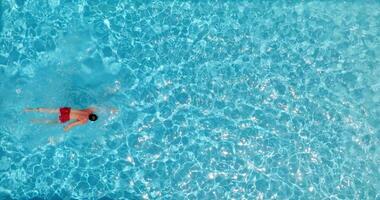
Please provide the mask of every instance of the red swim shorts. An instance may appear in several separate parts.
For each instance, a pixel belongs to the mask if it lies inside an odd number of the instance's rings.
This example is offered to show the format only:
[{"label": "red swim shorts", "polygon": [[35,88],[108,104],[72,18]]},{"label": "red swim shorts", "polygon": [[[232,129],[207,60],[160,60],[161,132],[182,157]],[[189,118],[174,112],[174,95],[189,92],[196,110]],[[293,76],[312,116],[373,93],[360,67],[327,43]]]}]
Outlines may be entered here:
[{"label": "red swim shorts", "polygon": [[70,120],[70,114],[71,108],[67,107],[64,107],[60,108],[60,114],[59,119],[61,123],[64,123]]}]

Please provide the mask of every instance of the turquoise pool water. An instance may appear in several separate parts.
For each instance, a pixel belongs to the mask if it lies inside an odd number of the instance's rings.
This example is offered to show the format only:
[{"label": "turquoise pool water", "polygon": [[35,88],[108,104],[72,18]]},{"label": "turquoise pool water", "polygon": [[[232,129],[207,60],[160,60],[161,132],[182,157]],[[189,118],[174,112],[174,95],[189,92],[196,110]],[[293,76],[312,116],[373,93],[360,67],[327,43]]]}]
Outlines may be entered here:
[{"label": "turquoise pool water", "polygon": [[[379,1],[325,2],[255,1],[225,2],[140,1],[51,0],[45,1],[17,0],[2,0],[0,7],[0,199],[240,199],[380,199],[380,78],[380,5]],[[61,126],[31,124],[30,119],[56,116],[22,113],[24,107],[52,107],[69,106],[80,108],[93,105],[101,108],[98,121],[65,133]],[[112,107],[119,108],[118,114],[112,115],[106,110]]]}]

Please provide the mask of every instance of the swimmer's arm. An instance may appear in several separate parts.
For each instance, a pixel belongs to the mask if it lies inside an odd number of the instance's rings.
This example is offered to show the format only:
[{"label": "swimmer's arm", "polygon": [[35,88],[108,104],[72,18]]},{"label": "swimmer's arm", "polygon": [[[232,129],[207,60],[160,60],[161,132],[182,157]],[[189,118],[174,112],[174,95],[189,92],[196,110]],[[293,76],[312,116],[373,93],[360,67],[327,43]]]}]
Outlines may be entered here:
[{"label": "swimmer's arm", "polygon": [[106,108],[97,108],[93,106],[92,106],[87,109],[92,111],[93,112],[97,112],[95,111],[101,112],[108,111],[108,110],[113,114],[118,112],[119,110],[117,108],[113,107],[109,108],[110,107]]},{"label": "swimmer's arm", "polygon": [[64,131],[68,131],[69,130],[75,126],[81,125],[85,123],[86,122],[81,121],[78,121],[74,122],[68,125],[64,128]]},{"label": "swimmer's arm", "polygon": [[116,108],[111,108],[110,110],[112,111],[109,111],[113,114],[117,113],[119,110]]},{"label": "swimmer's arm", "polygon": [[88,110],[92,112],[96,112],[97,109],[94,107],[89,107],[86,109],[84,110]]}]

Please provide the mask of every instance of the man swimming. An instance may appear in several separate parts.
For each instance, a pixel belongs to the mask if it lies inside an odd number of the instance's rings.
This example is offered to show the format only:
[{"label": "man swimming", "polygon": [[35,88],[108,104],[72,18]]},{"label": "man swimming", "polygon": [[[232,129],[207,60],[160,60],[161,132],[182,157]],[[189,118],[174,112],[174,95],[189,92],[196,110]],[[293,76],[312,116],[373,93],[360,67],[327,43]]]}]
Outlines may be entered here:
[{"label": "man swimming", "polygon": [[28,108],[23,111],[27,112],[31,112],[52,113],[59,113],[59,117],[58,120],[31,120],[35,123],[46,123],[48,124],[63,123],[67,122],[71,120],[76,120],[64,127],[64,131],[67,131],[74,127],[74,126],[86,124],[88,120],[92,121],[96,121],[98,118],[96,114],[94,114],[95,110],[94,108],[89,108],[81,110],[73,109],[69,107],[63,107],[58,109],[40,108]]}]

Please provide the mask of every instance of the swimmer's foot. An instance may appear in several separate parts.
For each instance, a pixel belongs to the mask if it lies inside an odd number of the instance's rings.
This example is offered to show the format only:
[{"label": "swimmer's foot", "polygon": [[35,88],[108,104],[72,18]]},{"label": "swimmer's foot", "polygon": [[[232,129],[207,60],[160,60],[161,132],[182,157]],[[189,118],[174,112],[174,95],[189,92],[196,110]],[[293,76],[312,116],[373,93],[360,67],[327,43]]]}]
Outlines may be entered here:
[{"label": "swimmer's foot", "polygon": [[32,108],[31,108],[26,108],[25,107],[24,112],[32,112],[36,110]]}]

